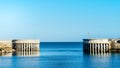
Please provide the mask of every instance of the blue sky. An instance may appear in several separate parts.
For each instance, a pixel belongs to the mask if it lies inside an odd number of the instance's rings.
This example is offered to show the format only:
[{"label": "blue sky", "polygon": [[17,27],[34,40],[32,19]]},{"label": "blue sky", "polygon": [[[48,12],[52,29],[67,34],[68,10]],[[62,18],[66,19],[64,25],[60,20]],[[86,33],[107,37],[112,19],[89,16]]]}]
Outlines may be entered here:
[{"label": "blue sky", "polygon": [[[49,42],[54,41],[59,42],[63,41],[64,42],[74,41],[78,42],[85,38],[120,38],[120,1],[118,0],[0,0],[0,38],[3,39],[39,39],[43,42]],[[88,31],[89,33],[89,37],[88,36]]]}]

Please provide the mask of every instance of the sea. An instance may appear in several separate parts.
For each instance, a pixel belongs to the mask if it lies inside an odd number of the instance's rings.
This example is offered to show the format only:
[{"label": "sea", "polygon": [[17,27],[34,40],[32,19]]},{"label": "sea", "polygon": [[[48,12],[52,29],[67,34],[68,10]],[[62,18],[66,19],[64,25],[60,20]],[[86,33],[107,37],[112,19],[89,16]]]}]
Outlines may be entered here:
[{"label": "sea", "polygon": [[41,43],[40,44],[40,51],[36,52],[27,52],[7,54],[2,54],[0,57],[0,68],[120,68],[120,53],[109,53],[93,54],[87,54],[83,52],[83,43],[81,42],[43,42]]}]

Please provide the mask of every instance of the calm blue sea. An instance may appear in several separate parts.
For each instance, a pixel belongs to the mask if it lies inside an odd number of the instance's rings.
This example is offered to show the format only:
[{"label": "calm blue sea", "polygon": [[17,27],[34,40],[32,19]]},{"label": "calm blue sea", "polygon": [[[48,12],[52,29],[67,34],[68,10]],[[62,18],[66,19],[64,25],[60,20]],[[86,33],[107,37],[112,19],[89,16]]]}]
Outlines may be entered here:
[{"label": "calm blue sea", "polygon": [[96,54],[84,54],[82,50],[82,43],[78,42],[70,42],[72,43],[64,42],[58,42],[54,43],[42,43],[40,44],[41,48],[40,52],[26,53],[17,53],[9,54],[1,56],[0,57],[0,68],[120,68],[120,55],[119,53],[115,54],[108,53]]}]

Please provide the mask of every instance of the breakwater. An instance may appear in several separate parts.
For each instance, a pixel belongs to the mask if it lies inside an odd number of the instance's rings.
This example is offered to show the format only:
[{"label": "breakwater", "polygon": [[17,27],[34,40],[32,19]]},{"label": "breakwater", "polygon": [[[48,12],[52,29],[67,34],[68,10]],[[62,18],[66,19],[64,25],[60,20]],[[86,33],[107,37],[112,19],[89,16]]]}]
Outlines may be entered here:
[{"label": "breakwater", "polygon": [[83,39],[83,51],[86,53],[95,53],[108,52],[120,52],[120,39]]},{"label": "breakwater", "polygon": [[40,41],[38,40],[0,40],[0,52],[6,53],[14,51],[39,51],[40,49]]}]

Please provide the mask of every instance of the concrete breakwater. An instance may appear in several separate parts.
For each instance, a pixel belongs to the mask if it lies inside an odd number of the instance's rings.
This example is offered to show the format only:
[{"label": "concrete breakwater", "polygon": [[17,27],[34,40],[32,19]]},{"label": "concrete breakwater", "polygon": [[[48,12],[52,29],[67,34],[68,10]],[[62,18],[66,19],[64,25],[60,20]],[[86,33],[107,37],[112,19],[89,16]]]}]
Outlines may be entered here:
[{"label": "concrete breakwater", "polygon": [[96,53],[109,52],[120,52],[120,39],[83,39],[83,51],[86,53]]},{"label": "concrete breakwater", "polygon": [[7,53],[15,51],[39,51],[40,49],[40,41],[38,40],[0,40],[0,53]]}]

